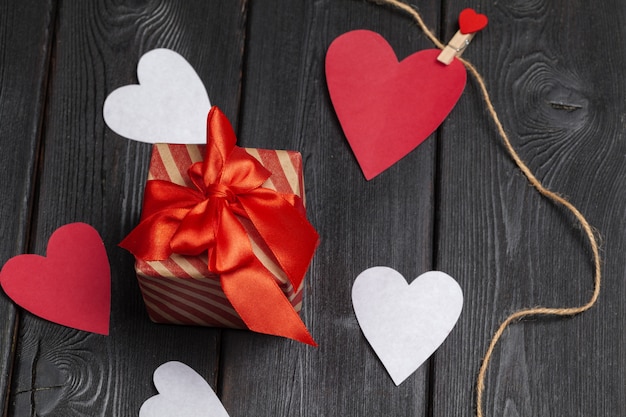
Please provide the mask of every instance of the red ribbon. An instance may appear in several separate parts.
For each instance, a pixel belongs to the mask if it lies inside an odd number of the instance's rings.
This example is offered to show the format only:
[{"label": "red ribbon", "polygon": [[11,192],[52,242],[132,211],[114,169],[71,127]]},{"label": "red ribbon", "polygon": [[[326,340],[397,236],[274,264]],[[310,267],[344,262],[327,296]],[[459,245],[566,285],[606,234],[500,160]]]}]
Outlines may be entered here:
[{"label": "red ribbon", "polygon": [[141,222],[119,245],[145,261],[165,260],[174,253],[193,256],[208,252],[209,270],[220,275],[221,285],[226,296],[249,329],[257,332],[288,337],[307,344],[316,345],[301,319],[276,282],[274,277],[254,255],[249,237],[238,217],[249,219],[278,262],[295,289],[299,288],[318,243],[318,234],[297,207],[303,207],[299,197],[292,194],[283,194],[261,186],[272,174],[242,148],[236,146],[236,137],[227,117],[216,107],[212,107],[208,116],[207,144],[204,160],[193,164],[188,170],[194,189],[162,180],[149,180],[146,185]]}]

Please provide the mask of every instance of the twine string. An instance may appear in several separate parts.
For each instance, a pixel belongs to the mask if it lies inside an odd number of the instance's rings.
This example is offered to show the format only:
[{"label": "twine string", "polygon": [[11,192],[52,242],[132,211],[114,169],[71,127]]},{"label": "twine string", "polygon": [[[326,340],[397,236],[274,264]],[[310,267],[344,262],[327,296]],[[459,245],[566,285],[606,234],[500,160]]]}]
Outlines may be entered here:
[{"label": "twine string", "polygon": [[[576,218],[582,229],[591,249],[594,269],[594,285],[592,295],[586,303],[580,306],[560,308],[542,307],[527,308],[516,311],[508,316],[500,325],[492,337],[487,350],[483,357],[477,378],[476,387],[476,417],[483,417],[483,396],[485,388],[485,378],[492,355],[497,344],[502,337],[506,328],[513,323],[532,316],[570,316],[582,313],[593,307],[597,301],[600,294],[601,282],[601,261],[598,242],[592,227],[580,211],[564,197],[546,188],[523,161],[513,147],[493,105],[484,80],[476,68],[468,61],[458,57],[477,82],[489,114],[502,140],[509,155],[531,184],[539,193],[557,205],[563,206]],[[441,50],[445,47],[425,24],[420,15],[414,8],[398,0],[372,0],[376,3],[390,5],[411,15],[428,38]]]}]

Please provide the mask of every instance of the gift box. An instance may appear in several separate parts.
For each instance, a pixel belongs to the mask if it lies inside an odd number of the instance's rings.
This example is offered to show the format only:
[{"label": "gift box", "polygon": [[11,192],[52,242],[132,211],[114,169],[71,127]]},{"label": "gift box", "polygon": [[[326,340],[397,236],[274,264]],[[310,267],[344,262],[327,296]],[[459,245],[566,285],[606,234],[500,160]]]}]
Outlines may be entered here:
[{"label": "gift box", "polygon": [[144,301],[151,320],[158,323],[240,328],[292,338],[310,344],[315,344],[298,315],[302,304],[303,278],[318,241],[318,235],[305,218],[302,161],[299,152],[236,147],[233,129],[223,114],[214,106],[208,117],[207,145],[155,144],[153,148],[141,222],[120,245],[131,251],[136,257],[135,269]]}]

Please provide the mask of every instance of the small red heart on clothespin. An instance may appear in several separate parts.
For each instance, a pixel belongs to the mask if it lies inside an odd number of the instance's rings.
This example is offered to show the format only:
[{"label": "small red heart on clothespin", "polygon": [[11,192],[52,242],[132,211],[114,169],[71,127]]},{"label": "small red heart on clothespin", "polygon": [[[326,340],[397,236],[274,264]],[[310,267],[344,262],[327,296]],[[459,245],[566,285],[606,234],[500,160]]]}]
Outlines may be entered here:
[{"label": "small red heart on clothespin", "polygon": [[477,12],[470,8],[465,8],[467,9],[462,10],[459,17],[459,23],[460,31],[464,34],[469,34],[477,32],[485,28],[488,23],[488,19],[486,15],[477,13]]},{"label": "small red heart on clothespin", "polygon": [[107,335],[109,331],[110,305],[110,266],[104,245],[98,232],[86,223],[71,223],[57,229],[49,239],[46,257],[30,254],[16,256],[8,260],[0,272],[0,283],[8,296],[17,304],[34,314],[52,322],[81,330]]}]

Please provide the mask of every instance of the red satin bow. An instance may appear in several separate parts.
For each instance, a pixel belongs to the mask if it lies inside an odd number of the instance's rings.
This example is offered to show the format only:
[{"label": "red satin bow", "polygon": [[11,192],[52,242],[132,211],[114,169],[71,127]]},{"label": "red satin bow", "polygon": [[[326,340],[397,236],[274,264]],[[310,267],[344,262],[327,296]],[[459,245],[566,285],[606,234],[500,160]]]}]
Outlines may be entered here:
[{"label": "red satin bow", "polygon": [[146,185],[141,223],[119,244],[144,261],[165,260],[174,253],[193,256],[207,252],[211,271],[220,274],[221,285],[226,296],[249,329],[258,332],[287,337],[312,345],[316,345],[310,334],[271,274],[254,255],[249,237],[237,216],[249,219],[273,254],[295,289],[299,288],[318,243],[317,233],[296,206],[301,204],[297,195],[280,193],[260,186],[272,175],[253,157],[236,145],[236,136],[227,118],[216,106],[209,111],[207,143],[204,161],[195,163],[187,170],[196,189],[161,180],[149,180]]}]

